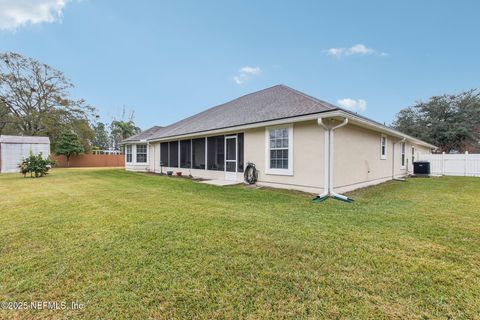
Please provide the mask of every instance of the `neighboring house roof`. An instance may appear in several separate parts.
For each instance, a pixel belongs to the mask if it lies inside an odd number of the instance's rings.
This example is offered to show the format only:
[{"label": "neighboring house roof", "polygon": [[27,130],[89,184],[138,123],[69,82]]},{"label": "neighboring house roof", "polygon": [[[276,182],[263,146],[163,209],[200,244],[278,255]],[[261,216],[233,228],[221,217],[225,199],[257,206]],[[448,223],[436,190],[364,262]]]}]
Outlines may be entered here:
[{"label": "neighboring house roof", "polygon": [[50,142],[49,137],[41,136],[18,136],[4,135],[0,135],[0,143],[4,143],[19,144],[23,143],[28,144],[50,144]]},{"label": "neighboring house roof", "polygon": [[[435,146],[410,136],[365,117],[313,97],[284,85],[278,85],[248,94],[223,104],[211,108],[165,127],[154,127],[145,131],[149,133],[142,138],[151,141],[166,140],[172,138],[179,138],[196,134],[215,133],[224,129],[245,128],[257,127],[296,120],[315,119],[322,114],[326,117],[348,117],[354,123],[378,131],[388,133],[401,138],[407,138],[415,142],[431,148],[436,148]],[[140,140],[137,135],[122,141],[126,143]]]},{"label": "neighboring house roof", "polygon": [[151,137],[155,134],[160,132],[163,128],[164,127],[158,126],[154,126],[150,128],[141,132],[126,139],[121,142],[124,143],[141,141],[145,141]]}]

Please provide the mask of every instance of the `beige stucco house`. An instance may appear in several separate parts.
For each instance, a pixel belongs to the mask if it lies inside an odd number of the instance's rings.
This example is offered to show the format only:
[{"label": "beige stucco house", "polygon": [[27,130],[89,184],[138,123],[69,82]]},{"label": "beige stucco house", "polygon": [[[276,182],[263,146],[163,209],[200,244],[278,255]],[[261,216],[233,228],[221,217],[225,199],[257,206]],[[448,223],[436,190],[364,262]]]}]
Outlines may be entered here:
[{"label": "beige stucco house", "polygon": [[243,171],[248,162],[254,163],[258,171],[258,184],[264,186],[292,189],[316,193],[322,196],[330,195],[342,197],[341,193],[404,176],[412,171],[412,163],[421,153],[430,153],[435,146],[356,114],[315,98],[283,85],[273,87],[249,94],[197,114],[165,127],[154,127],[125,140],[126,169],[133,171],[167,172],[172,171],[201,178],[243,181]]}]

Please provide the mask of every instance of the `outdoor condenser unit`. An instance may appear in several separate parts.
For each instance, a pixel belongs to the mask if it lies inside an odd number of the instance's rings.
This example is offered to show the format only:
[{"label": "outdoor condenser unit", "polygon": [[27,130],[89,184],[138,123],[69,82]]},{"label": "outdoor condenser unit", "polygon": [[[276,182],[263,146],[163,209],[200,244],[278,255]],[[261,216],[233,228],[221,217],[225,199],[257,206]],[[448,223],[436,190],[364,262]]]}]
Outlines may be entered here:
[{"label": "outdoor condenser unit", "polygon": [[425,161],[417,161],[413,163],[414,170],[414,174],[417,175],[422,175],[426,176],[430,175],[430,163]]}]

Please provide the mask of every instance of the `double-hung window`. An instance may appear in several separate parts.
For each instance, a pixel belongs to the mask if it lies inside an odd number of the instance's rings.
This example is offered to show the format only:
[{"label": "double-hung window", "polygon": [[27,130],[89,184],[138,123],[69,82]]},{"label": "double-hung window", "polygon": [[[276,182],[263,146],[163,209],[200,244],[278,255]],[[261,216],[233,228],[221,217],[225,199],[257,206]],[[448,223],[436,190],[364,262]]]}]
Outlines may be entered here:
[{"label": "double-hung window", "polygon": [[382,134],[380,140],[380,147],[381,155],[380,159],[384,160],[387,159],[387,138],[386,136]]},{"label": "double-hung window", "polygon": [[139,163],[146,163],[147,161],[147,145],[145,144],[137,144],[136,147],[136,162]]},{"label": "double-hung window", "polygon": [[401,146],[401,167],[404,168],[406,163],[406,153],[405,155],[406,150],[406,146],[405,142],[402,142],[400,146]]},{"label": "double-hung window", "polygon": [[266,129],[266,174],[293,175],[293,129],[292,125],[285,126],[271,127]]},{"label": "double-hung window", "polygon": [[132,145],[126,145],[126,152],[125,150],[126,157],[126,161],[127,163],[131,163],[132,161]]}]

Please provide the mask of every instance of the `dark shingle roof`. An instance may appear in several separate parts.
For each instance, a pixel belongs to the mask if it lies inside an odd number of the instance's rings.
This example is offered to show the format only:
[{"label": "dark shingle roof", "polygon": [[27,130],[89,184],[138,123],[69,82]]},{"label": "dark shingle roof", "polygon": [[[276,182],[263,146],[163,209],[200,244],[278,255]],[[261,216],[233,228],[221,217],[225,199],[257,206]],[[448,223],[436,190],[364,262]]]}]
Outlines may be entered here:
[{"label": "dark shingle roof", "polygon": [[262,122],[305,115],[338,109],[338,107],[326,102],[319,100],[284,85],[277,85],[272,87],[248,94],[223,104],[211,108],[185,119],[179,121],[162,129],[151,135],[148,139],[157,139],[206,131]]},{"label": "dark shingle roof", "polygon": [[154,126],[150,128],[128,138],[122,141],[125,143],[126,142],[131,142],[144,140],[148,139],[155,134],[159,133],[165,127],[158,126]]}]

